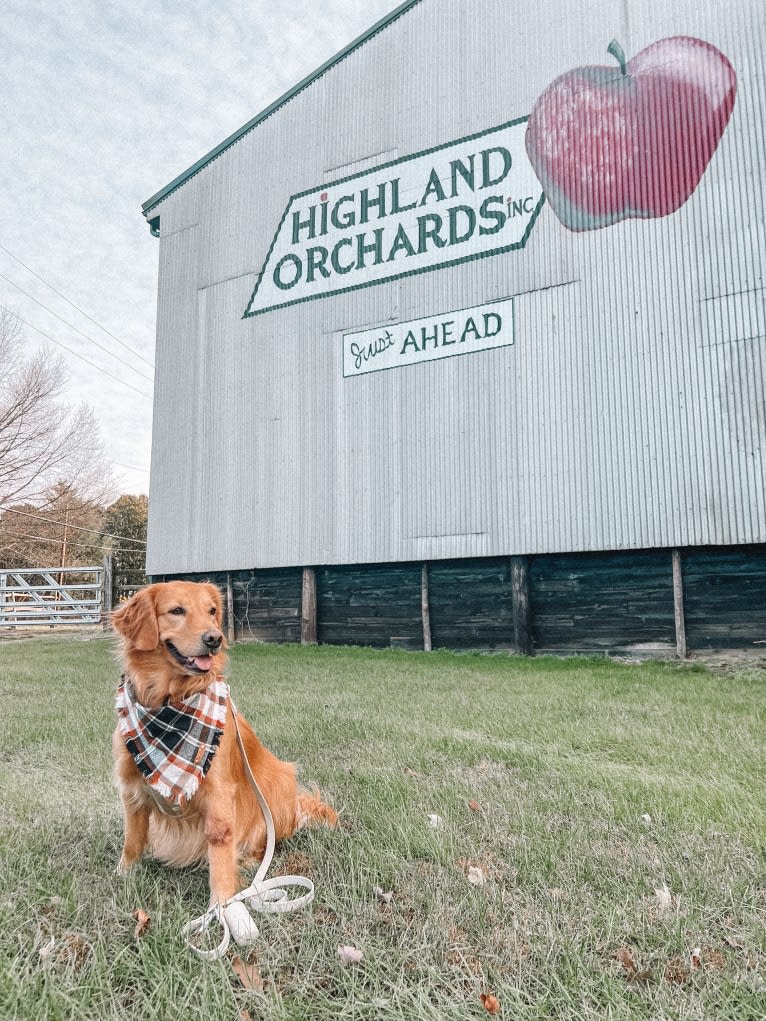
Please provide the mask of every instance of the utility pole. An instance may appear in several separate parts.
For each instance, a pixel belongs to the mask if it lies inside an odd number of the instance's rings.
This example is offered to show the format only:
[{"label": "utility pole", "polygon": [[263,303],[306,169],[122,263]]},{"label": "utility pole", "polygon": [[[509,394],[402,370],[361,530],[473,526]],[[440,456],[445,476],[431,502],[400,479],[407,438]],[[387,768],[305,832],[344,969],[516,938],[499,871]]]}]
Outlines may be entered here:
[{"label": "utility pole", "polygon": [[[63,569],[66,563],[66,556],[68,532],[69,507],[67,506],[64,513],[64,529],[61,553],[60,567]],[[62,569],[59,575],[59,585],[63,585],[64,581],[64,573]]]}]

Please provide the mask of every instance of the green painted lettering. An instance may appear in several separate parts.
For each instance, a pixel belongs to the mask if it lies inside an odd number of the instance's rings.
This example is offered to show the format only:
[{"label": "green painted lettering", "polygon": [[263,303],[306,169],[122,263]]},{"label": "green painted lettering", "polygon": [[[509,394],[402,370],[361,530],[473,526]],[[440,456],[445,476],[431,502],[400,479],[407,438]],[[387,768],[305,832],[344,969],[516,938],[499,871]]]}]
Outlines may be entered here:
[{"label": "green painted lettering", "polygon": [[429,176],[429,180],[420,203],[421,206],[427,202],[431,194],[435,195],[438,201],[443,201],[446,197],[441,181],[435,168],[433,168]]},{"label": "green painted lettering", "polygon": [[439,334],[439,329],[438,324],[434,324],[433,328],[433,332],[429,334],[427,331],[427,327],[421,327],[421,339],[422,345],[420,349],[422,351],[426,350],[429,341],[432,341],[434,348],[438,348],[439,344],[438,338]]},{"label": "green painted lettering", "polygon": [[[474,232],[476,221],[476,216],[475,211],[471,207],[463,205],[459,205],[450,208],[448,212],[449,218],[449,244],[453,245],[461,243],[470,239]],[[458,222],[459,217],[464,219],[463,232],[459,233]]]},{"label": "green painted lettering", "polygon": [[339,254],[342,247],[346,246],[353,247],[353,239],[349,237],[345,237],[338,241],[334,247],[331,254],[331,260],[334,271],[339,274],[345,274],[351,271],[354,267],[354,261],[352,255],[352,262],[345,266],[340,263]]},{"label": "green painted lettering", "polygon": [[389,262],[393,261],[400,250],[404,250],[407,256],[411,256],[415,254],[415,250],[409,238],[403,225],[401,223],[398,228],[396,236],[392,244],[388,257],[386,261]]},{"label": "green painted lettering", "polygon": [[485,199],[480,208],[480,216],[482,220],[494,220],[495,224],[491,227],[484,226],[480,226],[479,231],[479,235],[492,235],[497,233],[504,227],[507,220],[507,216],[505,212],[500,209],[491,209],[490,205],[499,203],[501,207],[505,204],[505,200],[503,196],[494,195]]},{"label": "green painted lettering", "polygon": [[344,195],[334,203],[330,216],[331,222],[336,228],[341,229],[355,225],[356,222],[354,209],[348,210],[345,214],[341,215],[340,209],[343,204],[348,203],[354,204],[354,195]]},{"label": "green painted lettering", "polygon": [[400,355],[406,354],[409,347],[413,348],[415,352],[419,352],[420,348],[418,346],[417,341],[412,330],[410,330],[406,336],[401,350]]},{"label": "green painted lettering", "polygon": [[407,205],[401,206],[400,203],[399,193],[400,179],[397,178],[392,180],[391,185],[391,197],[392,207],[391,211],[393,215],[413,209],[417,206],[417,200]]},{"label": "green painted lettering", "polygon": [[461,344],[467,340],[477,340],[481,338],[481,334],[475,323],[473,317],[468,317],[460,338]]},{"label": "green painted lettering", "polygon": [[450,165],[451,175],[451,183],[452,187],[451,196],[453,198],[457,197],[459,189],[458,176],[462,177],[463,181],[467,184],[471,191],[475,191],[475,155],[471,154],[468,158],[468,167],[461,159],[451,161]]},{"label": "green painted lettering", "polygon": [[315,222],[316,210],[316,206],[311,206],[308,211],[307,219],[301,221],[301,215],[300,210],[296,210],[293,214],[292,244],[295,245],[299,244],[301,230],[307,229],[309,239],[313,239],[316,234]]},{"label": "green painted lettering", "polygon": [[369,192],[367,188],[363,188],[360,193],[360,212],[359,223],[363,224],[368,222],[370,209],[376,207],[378,211],[377,216],[378,220],[386,216],[386,183],[382,182],[377,189],[377,198],[370,198]]},{"label": "green painted lettering", "polygon": [[310,283],[314,282],[316,273],[319,273],[326,278],[330,277],[330,272],[325,265],[329,254],[327,248],[320,246],[315,246],[307,249],[306,254],[307,269],[306,276],[306,282]]},{"label": "green painted lettering", "polygon": [[373,265],[377,265],[384,261],[382,254],[382,244],[384,228],[378,228],[373,232],[375,240],[370,244],[365,244],[365,240],[367,235],[363,233],[356,235],[357,247],[357,254],[356,269],[361,269],[365,268],[365,258],[366,254],[370,253],[374,255]]},{"label": "green painted lettering", "polygon": [[[273,282],[280,290],[288,290],[294,286],[300,281],[302,274],[302,261],[295,255],[289,252],[276,265],[273,272]],[[286,281],[282,279],[282,273],[283,267],[292,264],[294,271],[294,279]]]},{"label": "green painted lettering", "polygon": [[442,248],[447,244],[446,240],[441,237],[440,232],[443,223],[441,215],[430,213],[418,217],[419,240],[418,254],[424,254],[428,249],[429,238],[435,247]]},{"label": "green painted lettering", "polygon": [[502,318],[496,313],[486,313],[483,315],[484,325],[484,339],[491,337],[497,336],[500,332],[502,328]]},{"label": "green painted lettering", "polygon": [[[482,163],[482,189],[498,184],[503,181],[510,171],[512,163],[511,153],[505,147],[495,147],[481,151]],[[497,176],[492,177],[493,161],[495,165]],[[497,168],[498,156],[502,164],[502,168]]]}]

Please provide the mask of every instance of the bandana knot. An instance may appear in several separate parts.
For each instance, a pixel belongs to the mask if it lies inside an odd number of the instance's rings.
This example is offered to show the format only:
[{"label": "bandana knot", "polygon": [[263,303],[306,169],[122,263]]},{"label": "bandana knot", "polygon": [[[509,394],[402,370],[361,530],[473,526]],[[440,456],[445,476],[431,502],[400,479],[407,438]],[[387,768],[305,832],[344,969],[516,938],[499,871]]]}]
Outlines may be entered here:
[{"label": "bandana knot", "polygon": [[214,679],[205,690],[178,701],[169,702],[157,708],[146,707],[137,701],[129,678],[123,675],[118,689],[116,703],[118,726],[127,747],[146,782],[164,798],[178,806],[192,798],[211,765],[224,730],[229,692],[229,686],[220,679]]}]

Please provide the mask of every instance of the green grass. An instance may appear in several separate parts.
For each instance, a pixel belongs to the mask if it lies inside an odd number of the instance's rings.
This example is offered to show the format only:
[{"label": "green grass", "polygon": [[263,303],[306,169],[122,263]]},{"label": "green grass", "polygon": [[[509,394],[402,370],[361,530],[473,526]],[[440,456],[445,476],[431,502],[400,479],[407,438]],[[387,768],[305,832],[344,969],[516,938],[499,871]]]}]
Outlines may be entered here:
[{"label": "green grass", "polygon": [[[600,1019],[766,1019],[766,757],[764,753],[764,675],[753,668],[724,673],[658,663],[622,664],[602,659],[567,660],[249,645],[233,649],[231,682],[235,701],[274,752],[299,762],[302,779],[317,782],[343,814],[340,829],[304,831],[278,849],[271,874],[297,871],[313,878],[318,892],[313,907],[293,915],[260,918],[261,940],[245,957],[263,978],[263,992],[244,989],[227,959],[204,965],[183,946],[178,930],[207,906],[205,869],[174,871],[147,860],[125,880],[113,875],[121,843],[121,816],[111,777],[113,695],[119,671],[109,641],[66,638],[4,643],[0,652],[0,1018],[165,1021],[196,1019],[413,1019],[487,1018],[479,996],[491,991],[501,1000],[501,1017],[515,1021]],[[342,967],[337,945],[351,944],[365,953],[360,965]],[[133,936],[135,907],[150,913],[152,926],[141,940]],[[466,879],[469,866],[480,866],[487,880],[477,888]],[[665,911],[654,892],[666,883],[673,897]],[[640,974],[631,976],[616,952],[627,951]],[[376,900],[375,886],[394,893],[389,905]],[[690,969],[690,952],[701,947],[701,967]]]}]

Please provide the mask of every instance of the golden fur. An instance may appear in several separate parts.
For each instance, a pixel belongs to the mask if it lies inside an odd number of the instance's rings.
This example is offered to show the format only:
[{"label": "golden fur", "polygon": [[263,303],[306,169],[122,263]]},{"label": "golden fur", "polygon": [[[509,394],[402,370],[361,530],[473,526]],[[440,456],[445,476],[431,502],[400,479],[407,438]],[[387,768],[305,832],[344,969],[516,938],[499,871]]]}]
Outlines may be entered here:
[{"label": "golden fur", "polygon": [[[242,858],[262,858],[266,841],[265,823],[245,773],[229,705],[223,737],[207,774],[192,799],[178,810],[146,784],[117,728],[112,739],[116,778],[122,801],[126,833],[118,870],[125,871],[135,864],[148,846],[156,858],[178,866],[208,859],[211,903],[224,902],[240,889],[239,863]],[[123,663],[140,704],[157,707],[167,699],[180,699],[205,689],[213,677],[224,673],[227,659],[221,626],[222,606],[218,588],[208,583],[172,582],[146,586],[112,614],[112,624],[121,636]],[[316,794],[299,789],[293,764],[279,760],[263,746],[240,713],[237,719],[251,769],[272,811],[277,840],[289,837],[304,823],[321,822],[334,826],[338,814]]]}]

